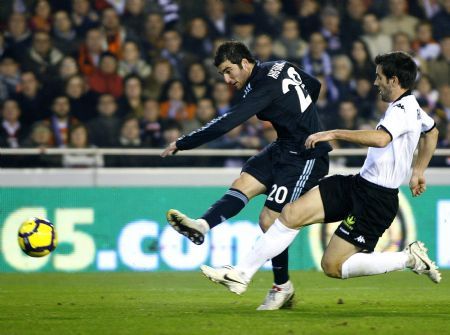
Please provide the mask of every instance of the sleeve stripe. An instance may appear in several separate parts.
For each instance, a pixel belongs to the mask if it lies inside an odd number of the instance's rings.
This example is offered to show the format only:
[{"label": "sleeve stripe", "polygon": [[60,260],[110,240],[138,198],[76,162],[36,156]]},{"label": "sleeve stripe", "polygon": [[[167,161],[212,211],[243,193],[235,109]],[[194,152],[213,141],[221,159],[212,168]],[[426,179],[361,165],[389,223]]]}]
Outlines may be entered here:
[{"label": "sleeve stripe", "polygon": [[393,139],[393,137],[391,133],[387,128],[382,125],[379,125],[377,128],[377,130],[382,130],[388,133],[391,138],[391,142]]},{"label": "sleeve stripe", "polygon": [[436,122],[434,122],[433,126],[429,129],[425,131],[421,132],[424,134],[428,133],[429,132],[435,128],[436,126]]}]

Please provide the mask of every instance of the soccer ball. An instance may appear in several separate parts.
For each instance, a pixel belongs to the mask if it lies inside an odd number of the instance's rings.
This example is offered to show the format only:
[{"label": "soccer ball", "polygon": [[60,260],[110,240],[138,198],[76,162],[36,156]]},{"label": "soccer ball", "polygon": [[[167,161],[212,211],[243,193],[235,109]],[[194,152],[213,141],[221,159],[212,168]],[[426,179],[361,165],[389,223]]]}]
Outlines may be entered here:
[{"label": "soccer ball", "polygon": [[52,223],[46,219],[33,217],[22,223],[18,233],[18,241],[21,248],[26,254],[32,257],[41,257],[47,255],[56,248],[57,242],[56,232]]}]

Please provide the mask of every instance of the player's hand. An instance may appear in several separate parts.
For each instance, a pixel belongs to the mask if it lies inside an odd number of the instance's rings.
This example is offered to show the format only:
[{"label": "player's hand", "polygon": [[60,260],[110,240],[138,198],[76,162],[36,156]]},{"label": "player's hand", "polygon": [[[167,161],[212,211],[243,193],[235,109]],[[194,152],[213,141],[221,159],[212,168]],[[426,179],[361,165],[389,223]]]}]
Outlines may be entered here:
[{"label": "player's hand", "polygon": [[305,147],[308,149],[315,148],[315,145],[320,142],[330,141],[335,139],[332,131],[322,131],[324,132],[320,132],[313,134],[312,134],[306,139],[305,143]]},{"label": "player's hand", "polygon": [[171,143],[166,148],[161,154],[160,156],[163,157],[165,157],[169,155],[175,155],[178,150],[177,146],[176,145],[176,141],[175,141]]},{"label": "player's hand", "polygon": [[413,174],[410,180],[409,186],[411,191],[412,196],[415,197],[419,196],[424,192],[426,191],[426,184],[425,177],[422,175],[415,175]]}]

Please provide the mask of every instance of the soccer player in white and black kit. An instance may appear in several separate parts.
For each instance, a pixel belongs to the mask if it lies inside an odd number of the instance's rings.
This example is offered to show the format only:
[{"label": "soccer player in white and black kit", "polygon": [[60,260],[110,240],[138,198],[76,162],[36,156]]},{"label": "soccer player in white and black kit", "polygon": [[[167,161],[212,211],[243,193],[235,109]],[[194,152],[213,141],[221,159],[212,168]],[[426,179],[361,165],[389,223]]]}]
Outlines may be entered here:
[{"label": "soccer player in white and black kit", "polygon": [[424,192],[426,187],[424,172],[435,150],[438,134],[433,120],[421,108],[411,92],[417,73],[417,67],[413,59],[405,53],[399,51],[376,56],[376,77],[374,85],[378,87],[381,98],[390,104],[375,130],[334,130],[322,132],[309,136],[305,144],[307,148],[313,148],[324,141],[343,140],[368,146],[369,150],[364,164],[359,174],[349,176],[335,175],[321,180],[318,185],[294,202],[285,206],[280,216],[255,245],[244,261],[236,266],[216,269],[203,265],[202,272],[213,281],[226,285],[230,291],[239,294],[243,293],[253,275],[266,260],[272,258],[287,247],[295,238],[301,227],[316,223],[342,221],[332,237],[324,253],[321,264],[324,271],[328,276],[336,278],[347,278],[380,274],[408,268],[419,274],[426,274],[434,283],[439,283],[442,277],[435,264],[427,255],[427,250],[422,242],[416,241],[410,244],[403,251],[378,253],[373,251],[378,240],[395,218],[398,208],[398,187],[408,177],[413,160],[414,151],[418,146],[418,155],[412,167],[412,173],[409,184],[413,196],[418,196]]},{"label": "soccer player in white and black kit", "polygon": [[[192,219],[177,210],[169,210],[167,214],[168,222],[179,232],[197,244],[203,243],[204,235],[215,226],[239,213],[250,199],[260,194],[267,194],[266,201],[260,215],[259,222],[262,229],[266,231],[279,215],[284,205],[295,200],[318,183],[328,172],[329,163],[328,152],[332,149],[327,142],[320,143],[313,148],[305,148],[305,141],[309,135],[322,130],[315,107],[320,89],[320,82],[287,61],[258,63],[245,45],[239,42],[230,41],[223,44],[218,48],[215,58],[215,64],[227,83],[233,85],[238,91],[241,100],[225,114],[213,120],[203,127],[171,143],[162,154],[163,157],[174,153],[178,150],[187,150],[197,147],[222,135],[256,115],[259,119],[271,122],[277,133],[277,140],[246,162],[239,177],[234,182],[224,196],[210,207],[200,219]],[[288,275],[288,255],[287,248],[272,260],[274,275],[274,284],[259,310],[273,310],[289,305],[295,292]]]}]

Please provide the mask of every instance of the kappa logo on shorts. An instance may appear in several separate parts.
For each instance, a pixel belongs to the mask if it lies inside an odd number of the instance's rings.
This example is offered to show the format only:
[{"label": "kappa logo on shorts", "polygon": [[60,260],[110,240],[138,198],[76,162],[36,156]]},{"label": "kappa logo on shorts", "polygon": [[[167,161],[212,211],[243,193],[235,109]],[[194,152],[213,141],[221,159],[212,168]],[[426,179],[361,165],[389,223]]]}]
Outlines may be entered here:
[{"label": "kappa logo on shorts", "polygon": [[366,243],[365,238],[361,235],[357,237],[353,240],[355,240],[360,243]]},{"label": "kappa logo on shorts", "polygon": [[353,215],[349,215],[348,217],[343,220],[343,223],[348,229],[353,230],[353,225],[355,224],[356,220],[354,216]]}]

